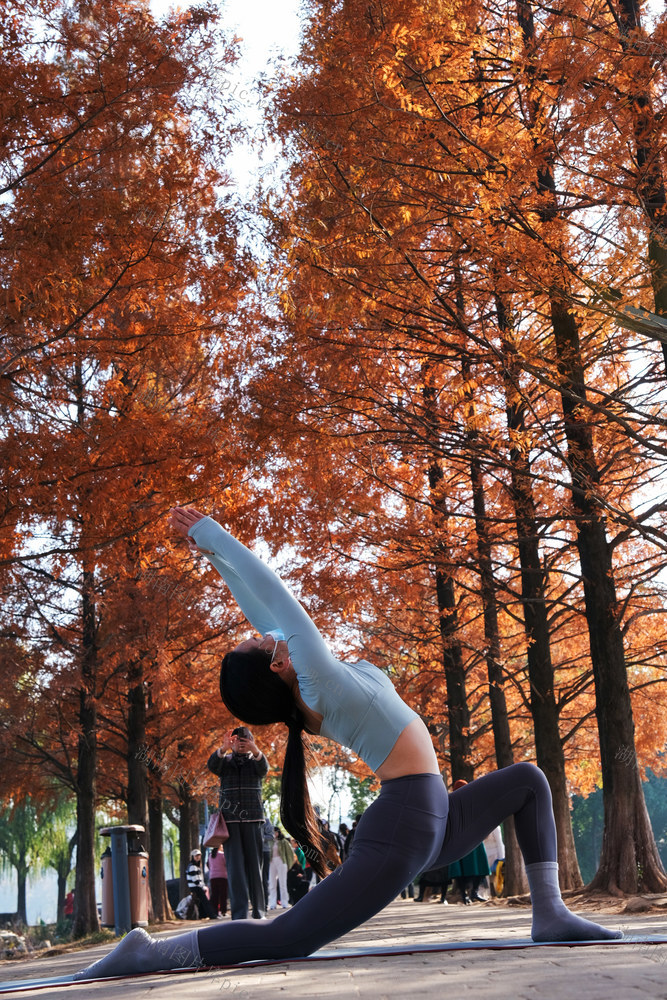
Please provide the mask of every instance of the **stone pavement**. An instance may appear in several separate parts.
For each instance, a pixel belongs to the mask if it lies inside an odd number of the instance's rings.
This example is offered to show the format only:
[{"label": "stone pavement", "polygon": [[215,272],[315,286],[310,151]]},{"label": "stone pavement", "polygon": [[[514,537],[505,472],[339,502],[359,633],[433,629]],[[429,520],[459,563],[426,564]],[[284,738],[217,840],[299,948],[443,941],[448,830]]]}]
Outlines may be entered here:
[{"label": "stone pavement", "polygon": [[[448,997],[454,1000],[573,1000],[667,1000],[667,944],[643,945],[632,939],[650,935],[667,935],[667,910],[638,915],[590,913],[600,924],[622,928],[629,939],[625,944],[533,947],[505,950],[477,949],[388,956],[345,957],[345,949],[503,939],[519,941],[530,937],[530,909],[493,903],[462,906],[397,900],[377,916],[325,949],[340,956],[328,961],[288,962],[267,966],[160,975],[38,989],[30,992],[5,995],[64,1000],[181,1000],[218,1000],[227,996],[245,1000],[315,1000],[392,1000],[416,997]],[[0,963],[0,980],[4,986],[7,982],[69,974],[97,959],[110,948],[106,945],[38,959]],[[189,921],[159,935],[166,938],[194,925]],[[585,913],[585,907],[574,906],[577,911]]]}]

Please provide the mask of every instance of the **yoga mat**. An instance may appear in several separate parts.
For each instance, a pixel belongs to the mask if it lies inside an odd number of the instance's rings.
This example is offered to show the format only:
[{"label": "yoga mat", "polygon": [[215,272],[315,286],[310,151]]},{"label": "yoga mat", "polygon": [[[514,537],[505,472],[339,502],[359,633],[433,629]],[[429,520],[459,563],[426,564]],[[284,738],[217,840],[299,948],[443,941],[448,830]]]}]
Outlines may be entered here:
[{"label": "yoga mat", "polygon": [[610,946],[667,945],[667,936],[655,935],[596,941],[570,942],[534,942],[529,939],[495,940],[477,940],[465,942],[394,946],[382,946],[318,951],[312,955],[300,958],[257,960],[235,965],[198,967],[147,973],[136,976],[120,976],[103,979],[75,980],[73,974],[65,976],[0,983],[0,993],[25,992],[51,987],[67,986],[124,979],[142,978],[158,975],[171,975],[183,973],[210,973],[220,969],[242,969],[286,964],[372,957],[386,957],[472,950],[512,950],[530,948],[559,947]]}]

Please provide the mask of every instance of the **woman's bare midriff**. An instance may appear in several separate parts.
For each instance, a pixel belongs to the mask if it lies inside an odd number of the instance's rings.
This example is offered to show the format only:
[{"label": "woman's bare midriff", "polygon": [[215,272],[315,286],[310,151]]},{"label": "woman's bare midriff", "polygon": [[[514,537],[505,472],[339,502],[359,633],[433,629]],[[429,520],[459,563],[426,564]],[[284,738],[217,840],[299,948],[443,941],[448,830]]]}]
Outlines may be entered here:
[{"label": "woman's bare midriff", "polygon": [[430,735],[422,719],[416,718],[402,731],[390,753],[383,763],[377,768],[376,773],[380,780],[387,780],[411,774],[440,774],[440,769]]},{"label": "woman's bare midriff", "polygon": [[[438,763],[429,732],[421,719],[417,717],[402,731],[388,756],[375,772],[381,781],[413,774],[421,774],[425,773],[440,774]],[[296,699],[304,715],[307,731],[313,734],[319,734],[323,716],[309,708],[302,699],[297,687]]]}]

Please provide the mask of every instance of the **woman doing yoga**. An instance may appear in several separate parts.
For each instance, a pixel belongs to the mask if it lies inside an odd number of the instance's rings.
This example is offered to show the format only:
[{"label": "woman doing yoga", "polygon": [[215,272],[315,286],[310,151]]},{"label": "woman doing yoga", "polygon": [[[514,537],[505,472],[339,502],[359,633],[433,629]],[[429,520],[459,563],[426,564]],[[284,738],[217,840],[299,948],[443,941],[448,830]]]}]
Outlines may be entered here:
[{"label": "woman doing yoga", "polygon": [[567,910],[559,894],[556,835],[549,786],[542,772],[530,763],[519,763],[480,778],[448,796],[426,725],[396,692],[387,675],[366,661],[347,663],[336,659],[307,613],[274,572],[215,521],[192,508],[174,508],[170,524],[187,539],[192,550],[204,553],[226,582],[238,604],[258,635],[242,642],[223,658],[220,683],[223,701],[235,717],[252,726],[280,722],[288,727],[281,807],[282,822],[302,847],[315,871],[326,875],[325,845],[307,795],[302,730],[332,739],[360,756],[381,780],[381,792],[359,821],[349,857],[290,909],[270,921],[241,920],[203,928],[158,942],[141,929],[132,930],[110,954],[78,976],[105,977],[185,967],[227,965],[261,959],[284,959],[306,956],[366,921],[393,900],[420,872],[450,864],[468,853],[505,819],[512,814],[532,893],[532,938],[537,942],[599,940],[623,936],[580,917]]}]

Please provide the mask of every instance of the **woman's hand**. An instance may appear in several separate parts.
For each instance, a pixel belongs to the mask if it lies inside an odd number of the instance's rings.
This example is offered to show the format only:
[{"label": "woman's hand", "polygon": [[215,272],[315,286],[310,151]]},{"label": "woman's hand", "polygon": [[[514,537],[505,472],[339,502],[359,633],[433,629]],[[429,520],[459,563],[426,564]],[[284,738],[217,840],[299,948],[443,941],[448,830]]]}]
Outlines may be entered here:
[{"label": "woman's hand", "polygon": [[208,553],[209,551],[198,547],[189,535],[189,531],[191,527],[206,516],[195,508],[191,507],[174,507],[170,513],[169,520],[170,525],[186,539],[191,551],[196,552]]}]

